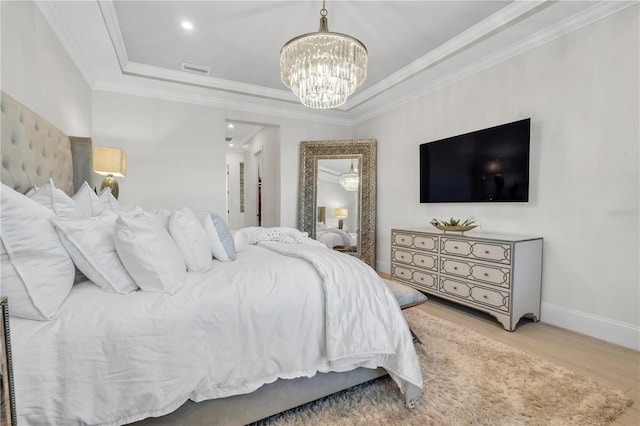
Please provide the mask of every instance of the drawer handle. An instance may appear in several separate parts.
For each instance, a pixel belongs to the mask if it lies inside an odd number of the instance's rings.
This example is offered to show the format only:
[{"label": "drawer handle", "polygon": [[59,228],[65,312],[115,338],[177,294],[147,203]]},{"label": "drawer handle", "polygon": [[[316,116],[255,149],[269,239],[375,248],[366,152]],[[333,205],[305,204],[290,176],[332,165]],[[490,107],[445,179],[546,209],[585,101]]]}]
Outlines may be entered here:
[{"label": "drawer handle", "polygon": [[490,276],[489,275],[489,274],[485,272],[484,275],[486,277]]},{"label": "drawer handle", "polygon": [[424,260],[422,259],[421,258],[420,263],[424,263]]},{"label": "drawer handle", "polygon": [[491,252],[489,250],[485,250],[485,254],[489,254]]},{"label": "drawer handle", "polygon": [[459,268],[456,266],[455,265],[453,269],[456,270]]},{"label": "drawer handle", "polygon": [[421,246],[422,245],[426,244],[423,242],[425,241],[421,242]]},{"label": "drawer handle", "polygon": [[455,286],[452,287],[454,288],[452,289],[457,290],[457,287]]},{"label": "drawer handle", "polygon": [[458,246],[454,246],[454,249],[458,249]]},{"label": "drawer handle", "polygon": [[489,297],[486,295],[484,295],[483,298],[486,299]]}]

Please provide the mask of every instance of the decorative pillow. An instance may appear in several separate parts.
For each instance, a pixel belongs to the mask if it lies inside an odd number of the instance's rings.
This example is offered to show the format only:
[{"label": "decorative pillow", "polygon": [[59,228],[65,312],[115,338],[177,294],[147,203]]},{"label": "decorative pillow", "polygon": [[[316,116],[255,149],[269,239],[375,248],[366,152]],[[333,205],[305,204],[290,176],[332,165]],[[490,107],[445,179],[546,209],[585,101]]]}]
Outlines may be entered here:
[{"label": "decorative pillow", "polygon": [[125,266],[140,288],[145,291],[174,293],[183,283],[186,277],[186,266],[180,251],[167,231],[155,219],[142,215],[133,217],[124,215],[116,219],[115,230],[116,248],[119,256]]},{"label": "decorative pillow", "polygon": [[82,212],[77,207],[76,202],[63,191],[55,187],[53,180],[49,178],[49,181],[31,193],[28,197],[35,201],[36,201],[53,211],[57,217],[82,217]]},{"label": "decorative pillow", "polygon": [[78,269],[89,279],[105,291],[123,294],[129,293],[138,289],[138,287],[119,258],[116,248],[114,237],[114,229],[117,215],[110,211],[105,211],[98,216],[78,219],[54,219],[53,223],[57,229],[60,240],[70,255]]},{"label": "decorative pillow", "polygon": [[188,272],[205,272],[212,268],[212,252],[207,233],[204,228],[190,208],[185,207],[181,210],[175,211],[171,214],[169,224],[169,229],[171,236],[181,252],[185,261]]},{"label": "decorative pillow", "polygon": [[240,229],[241,230],[231,231],[234,242],[235,249],[237,253],[247,250],[249,246],[249,239],[248,235],[244,230]]},{"label": "decorative pillow", "polygon": [[75,270],[71,259],[59,240],[55,230],[50,221],[55,215],[51,210],[21,194],[3,184],[1,188],[1,262],[1,295],[9,297],[10,315],[35,320],[49,320],[54,319],[59,308],[68,295],[73,285]]},{"label": "decorative pillow", "polygon": [[213,256],[222,261],[233,261],[236,257],[236,251],[233,238],[224,220],[218,215],[214,213],[209,213],[204,220],[204,227],[208,234]]}]

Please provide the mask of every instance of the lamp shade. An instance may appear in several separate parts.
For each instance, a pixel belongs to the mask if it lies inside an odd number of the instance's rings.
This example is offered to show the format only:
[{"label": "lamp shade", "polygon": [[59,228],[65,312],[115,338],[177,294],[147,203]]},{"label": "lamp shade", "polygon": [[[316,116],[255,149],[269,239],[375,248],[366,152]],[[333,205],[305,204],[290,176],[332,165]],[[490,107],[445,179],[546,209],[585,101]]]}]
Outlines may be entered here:
[{"label": "lamp shade", "polygon": [[334,211],[334,217],[341,218],[343,219],[348,217],[348,209],[344,208],[335,208]]},{"label": "lamp shade", "polygon": [[121,177],[126,176],[126,155],[122,149],[118,148],[99,146],[93,146],[93,166],[95,172],[101,175],[109,175]]}]

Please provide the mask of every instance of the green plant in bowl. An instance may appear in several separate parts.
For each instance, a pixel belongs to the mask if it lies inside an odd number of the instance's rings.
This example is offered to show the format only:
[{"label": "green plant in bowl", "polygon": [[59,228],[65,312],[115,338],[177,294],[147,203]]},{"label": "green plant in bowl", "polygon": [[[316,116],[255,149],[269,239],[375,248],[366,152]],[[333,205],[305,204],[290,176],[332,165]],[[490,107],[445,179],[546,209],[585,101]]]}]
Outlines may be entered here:
[{"label": "green plant in bowl", "polygon": [[475,219],[470,218],[465,220],[452,218],[449,221],[433,218],[430,223],[436,228],[443,231],[465,232],[475,228],[478,226]]}]

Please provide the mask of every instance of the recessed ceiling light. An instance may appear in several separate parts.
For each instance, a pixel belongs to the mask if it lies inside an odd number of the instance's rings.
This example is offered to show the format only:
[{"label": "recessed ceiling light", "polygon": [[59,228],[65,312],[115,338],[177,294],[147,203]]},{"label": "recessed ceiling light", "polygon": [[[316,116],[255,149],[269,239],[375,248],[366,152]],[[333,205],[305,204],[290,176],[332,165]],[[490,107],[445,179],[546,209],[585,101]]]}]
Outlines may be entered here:
[{"label": "recessed ceiling light", "polygon": [[234,125],[232,123],[228,123],[227,126],[229,128],[234,128]]},{"label": "recessed ceiling light", "polygon": [[194,29],[194,26],[192,22],[191,21],[183,20],[180,24],[182,28],[189,31]]},{"label": "recessed ceiling light", "polygon": [[233,147],[235,145],[233,143],[229,143],[229,147]]}]

